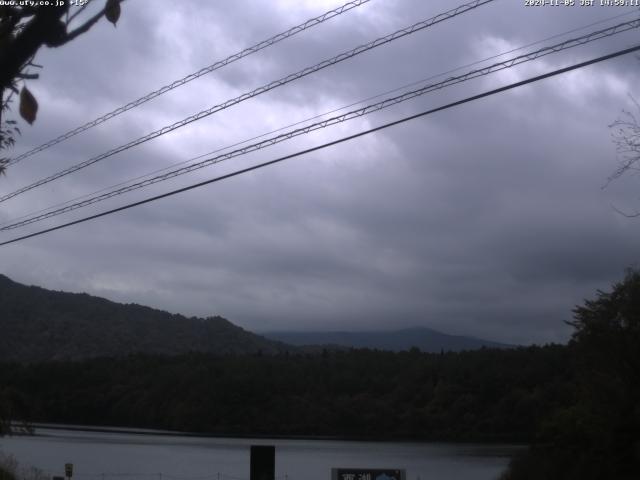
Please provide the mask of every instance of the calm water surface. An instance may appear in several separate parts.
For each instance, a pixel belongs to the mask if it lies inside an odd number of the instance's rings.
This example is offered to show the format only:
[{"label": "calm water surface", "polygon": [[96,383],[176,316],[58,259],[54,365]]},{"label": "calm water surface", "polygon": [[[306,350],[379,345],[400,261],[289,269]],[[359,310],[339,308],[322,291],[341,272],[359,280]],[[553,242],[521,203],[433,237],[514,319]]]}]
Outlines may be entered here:
[{"label": "calm water surface", "polygon": [[53,475],[62,475],[67,462],[74,463],[74,480],[232,480],[249,478],[249,445],[276,445],[276,476],[293,480],[329,480],[331,467],[405,468],[408,480],[483,480],[496,479],[506,466],[510,457],[521,447],[510,445],[468,445],[433,443],[400,443],[300,440],[230,439],[109,432],[90,432],[37,428],[35,436],[20,436],[0,438],[0,449],[6,454],[14,454],[20,463],[33,466]]}]

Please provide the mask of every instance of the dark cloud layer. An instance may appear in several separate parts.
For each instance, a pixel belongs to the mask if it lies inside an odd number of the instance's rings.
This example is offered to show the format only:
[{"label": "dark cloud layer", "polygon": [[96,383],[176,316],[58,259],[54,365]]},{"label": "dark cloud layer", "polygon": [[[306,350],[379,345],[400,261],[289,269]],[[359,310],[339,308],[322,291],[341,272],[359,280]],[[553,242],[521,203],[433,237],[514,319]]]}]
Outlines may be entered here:
[{"label": "dark cloud layer", "polygon": [[[450,332],[524,343],[567,340],[572,307],[622,276],[624,268],[638,263],[640,221],[620,216],[614,208],[639,209],[637,179],[626,179],[601,189],[617,164],[608,126],[637,92],[638,61],[629,56],[437,114],[285,163],[115,215],[0,249],[2,272],[17,280],[55,289],[87,292],[120,301],[142,303],[190,315],[220,314],[249,329],[362,329],[424,325]],[[630,11],[603,7],[524,7],[523,2],[500,1],[370,52],[232,108],[0,205],[0,222],[78,196],[363,99],[544,38]],[[65,48],[43,51],[37,60],[45,66],[41,80],[29,84],[42,103],[39,120],[20,137],[20,152],[270,35],[340,4],[336,2],[136,2],[126,3],[117,30],[105,22]],[[0,187],[8,191],[314,63],[455,6],[449,1],[373,1],[369,4],[166,95],[12,168]],[[228,162],[61,218],[69,220],[322,143],[393,119],[632,44],[638,38],[635,31],[432,94],[386,111]],[[590,28],[603,28],[624,19],[620,17]],[[583,34],[585,29],[550,42]]]}]

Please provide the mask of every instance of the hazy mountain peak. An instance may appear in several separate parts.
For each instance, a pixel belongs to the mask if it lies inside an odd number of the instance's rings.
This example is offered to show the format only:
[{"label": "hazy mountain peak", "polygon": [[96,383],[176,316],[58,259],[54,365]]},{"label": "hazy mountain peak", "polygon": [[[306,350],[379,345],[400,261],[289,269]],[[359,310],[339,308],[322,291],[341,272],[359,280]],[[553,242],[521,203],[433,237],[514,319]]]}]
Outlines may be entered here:
[{"label": "hazy mountain peak", "polygon": [[317,346],[328,345],[356,348],[365,348],[396,351],[408,350],[415,347],[425,352],[475,350],[483,347],[496,348],[510,348],[510,345],[472,337],[446,334],[427,327],[416,326],[392,330],[346,331],[275,331],[262,333],[265,337],[293,345],[300,346],[313,345]]}]

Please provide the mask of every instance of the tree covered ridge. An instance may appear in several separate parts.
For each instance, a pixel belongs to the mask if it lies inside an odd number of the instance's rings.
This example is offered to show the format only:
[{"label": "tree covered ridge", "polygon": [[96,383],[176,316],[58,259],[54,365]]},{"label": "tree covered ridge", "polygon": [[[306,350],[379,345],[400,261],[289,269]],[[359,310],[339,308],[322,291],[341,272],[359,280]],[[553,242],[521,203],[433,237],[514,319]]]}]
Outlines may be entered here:
[{"label": "tree covered ridge", "polygon": [[134,304],[125,305],[89,295],[50,291],[39,287],[21,285],[0,274],[0,361],[35,362],[52,360],[79,359],[103,356],[120,356],[138,352],[174,355],[195,351],[218,353],[276,353],[289,347],[246,331],[221,317],[217,316],[206,318],[188,317]]},{"label": "tree covered ridge", "polygon": [[544,414],[558,410],[573,402],[573,377],[569,349],[561,345],[503,350],[488,349],[458,353],[430,354],[414,351],[397,353],[368,350],[328,352],[318,355],[283,354],[272,356],[216,356],[196,353],[174,357],[139,355],[114,359],[92,359],[79,362],[53,362],[38,364],[0,364],[0,381],[24,417],[32,421],[156,428],[219,434],[329,436],[369,438],[439,440],[526,441],[532,439],[537,424]]}]

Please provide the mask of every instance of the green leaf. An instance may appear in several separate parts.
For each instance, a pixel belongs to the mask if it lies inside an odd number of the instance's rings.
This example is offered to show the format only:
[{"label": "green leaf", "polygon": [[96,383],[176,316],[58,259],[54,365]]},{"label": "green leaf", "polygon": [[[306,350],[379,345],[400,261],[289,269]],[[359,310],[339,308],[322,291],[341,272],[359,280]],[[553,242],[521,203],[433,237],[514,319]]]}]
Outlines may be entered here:
[{"label": "green leaf", "polygon": [[113,23],[115,27],[119,18],[121,13],[120,0],[107,0],[105,7],[105,16],[108,21]]},{"label": "green leaf", "polygon": [[24,120],[31,124],[35,121],[38,109],[38,104],[35,98],[31,92],[24,86],[20,93],[20,103],[19,110],[20,114]]}]

